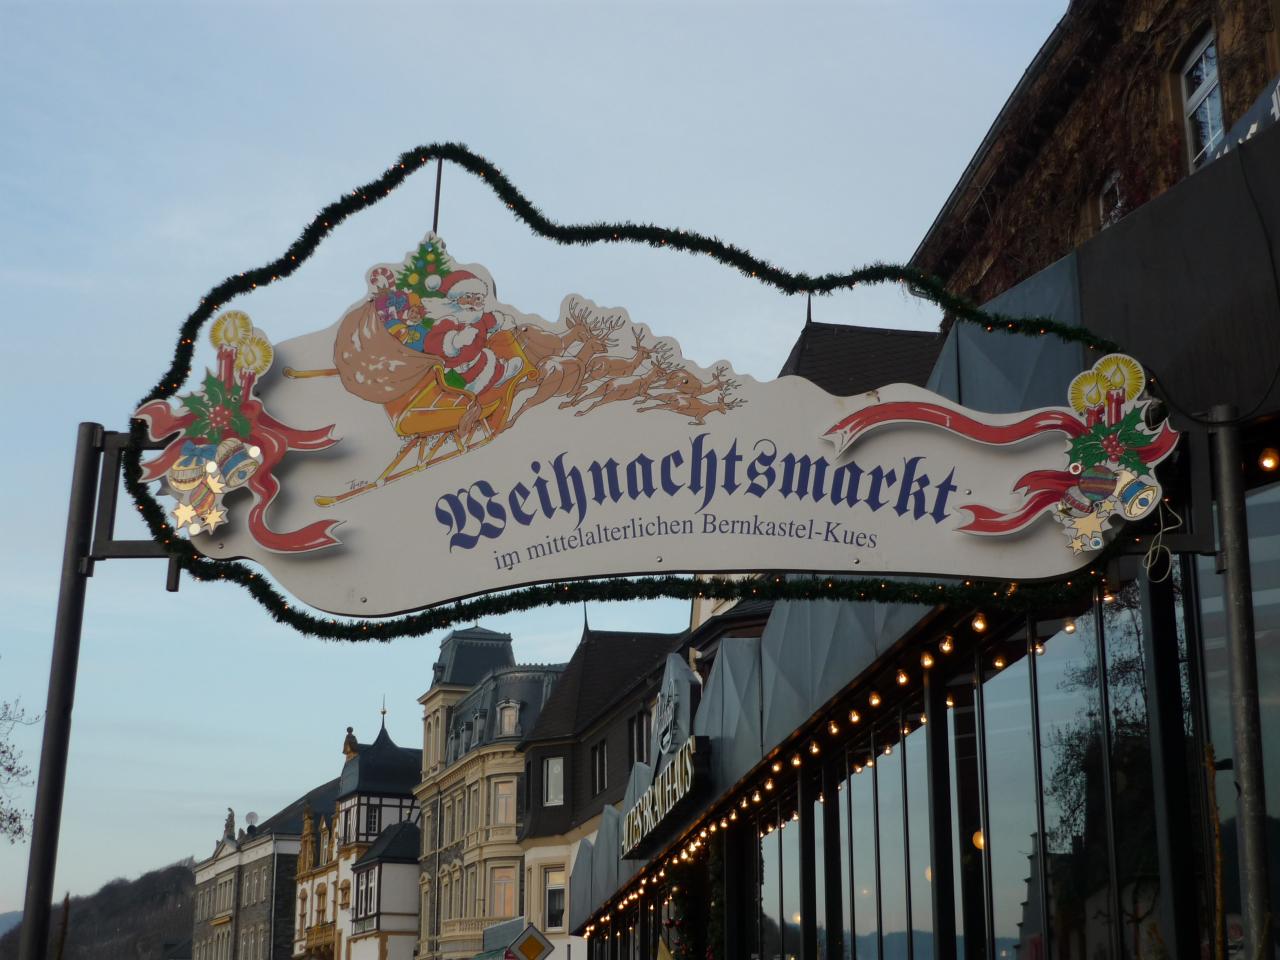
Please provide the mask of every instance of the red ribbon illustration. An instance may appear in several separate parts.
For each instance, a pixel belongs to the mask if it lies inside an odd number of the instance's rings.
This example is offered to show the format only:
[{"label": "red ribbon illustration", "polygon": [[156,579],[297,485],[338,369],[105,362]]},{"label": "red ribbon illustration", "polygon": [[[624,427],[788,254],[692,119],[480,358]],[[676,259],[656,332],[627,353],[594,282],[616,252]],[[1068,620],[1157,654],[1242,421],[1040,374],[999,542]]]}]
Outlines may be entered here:
[{"label": "red ribbon illustration", "polygon": [[[825,435],[833,440],[842,451],[871,429],[884,425],[908,423],[930,425],[981,443],[1000,446],[1012,444],[1053,432],[1060,432],[1072,439],[1086,434],[1090,426],[1067,410],[1040,410],[1012,423],[998,424],[984,423],[966,414],[939,404],[925,402],[895,401],[870,406],[848,416],[830,428]],[[1019,478],[1012,489],[1025,495],[1026,501],[1013,511],[1005,512],[978,504],[968,504],[959,508],[970,512],[972,520],[956,529],[975,534],[1002,535],[1020,530],[1045,511],[1059,503],[1067,492],[1079,482],[1079,477],[1068,470],[1045,469],[1030,472]],[[1170,454],[1180,436],[1165,423],[1150,442],[1133,450],[1145,465],[1154,465]]]}]

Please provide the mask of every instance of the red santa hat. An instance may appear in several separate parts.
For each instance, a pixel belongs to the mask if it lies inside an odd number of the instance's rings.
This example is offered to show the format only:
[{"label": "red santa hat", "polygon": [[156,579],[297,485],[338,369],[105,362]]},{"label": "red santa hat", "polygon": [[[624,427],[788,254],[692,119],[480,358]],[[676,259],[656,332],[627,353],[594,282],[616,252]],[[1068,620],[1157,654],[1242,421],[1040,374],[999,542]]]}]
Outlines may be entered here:
[{"label": "red santa hat", "polygon": [[466,270],[455,270],[448,274],[443,280],[440,287],[440,292],[450,299],[455,299],[468,294],[480,294],[488,297],[489,291],[487,284],[480,278]]}]

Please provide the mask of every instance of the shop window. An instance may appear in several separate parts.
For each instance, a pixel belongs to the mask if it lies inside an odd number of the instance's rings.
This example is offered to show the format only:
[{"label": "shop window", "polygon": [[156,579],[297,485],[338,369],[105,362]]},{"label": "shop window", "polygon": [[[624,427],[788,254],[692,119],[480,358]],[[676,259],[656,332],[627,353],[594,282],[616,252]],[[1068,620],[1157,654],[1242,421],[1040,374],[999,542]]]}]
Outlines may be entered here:
[{"label": "shop window", "polygon": [[1188,57],[1182,66],[1180,80],[1186,126],[1190,167],[1194,172],[1212,158],[1214,150],[1222,143],[1225,133],[1215,34],[1210,30]]},{"label": "shop window", "polygon": [[[1039,904],[1036,812],[1037,798],[1031,720],[1029,666],[1025,628],[1006,639],[996,641],[979,650],[975,670],[982,676],[982,715],[985,755],[984,779],[986,816],[982,845],[990,873],[989,891],[994,955],[1007,951],[1009,956],[1044,952],[1038,917],[1031,917],[1024,911]],[[1038,948],[1031,941],[1040,937]]]},{"label": "shop window", "polygon": [[761,945],[760,956],[766,958],[782,957],[783,924],[781,878],[781,834],[778,828],[778,808],[775,800],[762,806],[757,824],[760,847],[760,864],[759,941]]},{"label": "shop window", "polygon": [[878,837],[881,935],[888,950],[899,945],[904,953],[911,922],[906,890],[904,797],[903,790],[903,767],[896,718],[877,731],[875,766],[871,771],[879,829]]},{"label": "shop window", "polygon": [[515,782],[511,780],[504,780],[493,783],[493,824],[498,825],[513,825],[516,821]]},{"label": "shop window", "polygon": [[[1280,689],[1280,483],[1251,491],[1245,499],[1253,596],[1257,676],[1260,695],[1259,712],[1265,782],[1266,828],[1271,847],[1269,869],[1274,892],[1280,875],[1280,745],[1280,699],[1274,693]],[[1240,914],[1238,835],[1238,800],[1231,763],[1234,753],[1223,586],[1212,557],[1197,560],[1205,694],[1208,709],[1207,732],[1218,768],[1214,789],[1221,832],[1221,850],[1209,857],[1221,856],[1223,888],[1230,927],[1238,922]],[[1273,891],[1273,904],[1280,900]]]},{"label": "shop window", "polygon": [[908,830],[911,934],[915,957],[928,957],[931,951],[933,924],[932,894],[933,872],[930,848],[926,728],[923,724],[923,704],[915,701],[902,714],[904,730],[909,730],[902,744],[902,761],[906,769],[906,823]]},{"label": "shop window", "polygon": [[849,941],[853,946],[852,956],[860,960],[878,957],[879,924],[877,920],[879,885],[876,864],[875,793],[873,782],[874,755],[869,741],[852,750],[849,759],[850,777],[846,782],[847,836],[842,838],[842,853],[849,861],[848,901],[846,908],[853,935]]},{"label": "shop window", "polygon": [[1081,617],[1036,623],[1036,638],[1044,650],[1036,659],[1045,832],[1045,878],[1049,901],[1049,956],[1060,957],[1105,955],[1110,949],[1110,922],[1112,897],[1107,856],[1101,733],[1099,722],[1100,693],[1095,620],[1091,613]]},{"label": "shop window", "polygon": [[[1143,644],[1142,611],[1137,583],[1130,583],[1116,593],[1114,602],[1102,604],[1106,663],[1105,680],[1110,712],[1112,800],[1116,825],[1116,861],[1121,944],[1127,958],[1145,957],[1159,948],[1158,931],[1160,895],[1159,864],[1153,810],[1154,800]],[[1177,636],[1154,641],[1177,645]]]},{"label": "shop window", "polygon": [[779,825],[778,830],[781,873],[783,952],[786,957],[800,957],[802,953],[802,906],[800,894],[801,872],[801,861],[800,826],[798,820],[797,798],[793,794],[779,800]]},{"label": "shop window", "polygon": [[516,881],[514,866],[500,866],[491,868],[490,875],[489,906],[488,916],[496,918],[515,917]]},{"label": "shop window", "polygon": [[981,818],[975,688],[971,674],[961,674],[947,687],[949,756],[952,781],[953,862],[957,937],[963,945],[963,956],[980,957],[986,955],[986,920],[983,852],[984,840]]},{"label": "shop window", "polygon": [[605,790],[607,786],[607,774],[608,770],[607,753],[607,741],[601,741],[591,747],[592,781],[592,796],[597,795]]},{"label": "shop window", "polygon": [[[826,903],[827,893],[825,881],[824,862],[826,851],[824,813],[825,797],[821,794],[814,801],[810,812],[814,822],[814,835],[815,901],[814,906],[816,921],[817,960],[841,960],[830,955],[827,947],[826,916]],[[831,802],[839,802],[835,798]]]},{"label": "shop window", "polygon": [[561,867],[543,869],[543,885],[544,921],[546,930],[559,930],[564,928],[565,898],[565,870]]},{"label": "shop window", "polygon": [[558,806],[564,803],[564,757],[549,757],[543,759],[543,806]]}]

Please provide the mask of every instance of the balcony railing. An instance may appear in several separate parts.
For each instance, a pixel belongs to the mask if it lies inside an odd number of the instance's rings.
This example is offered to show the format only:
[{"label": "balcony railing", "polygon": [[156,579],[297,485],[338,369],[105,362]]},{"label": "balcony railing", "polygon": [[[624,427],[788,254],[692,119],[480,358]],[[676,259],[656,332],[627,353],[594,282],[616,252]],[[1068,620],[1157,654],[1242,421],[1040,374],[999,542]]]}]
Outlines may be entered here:
[{"label": "balcony railing", "polygon": [[442,924],[442,937],[448,937],[479,935],[489,926],[495,922],[492,918],[477,917],[475,918],[457,918],[444,920]]},{"label": "balcony railing", "polygon": [[333,945],[335,937],[335,921],[316,924],[306,929],[306,947],[309,949]]}]

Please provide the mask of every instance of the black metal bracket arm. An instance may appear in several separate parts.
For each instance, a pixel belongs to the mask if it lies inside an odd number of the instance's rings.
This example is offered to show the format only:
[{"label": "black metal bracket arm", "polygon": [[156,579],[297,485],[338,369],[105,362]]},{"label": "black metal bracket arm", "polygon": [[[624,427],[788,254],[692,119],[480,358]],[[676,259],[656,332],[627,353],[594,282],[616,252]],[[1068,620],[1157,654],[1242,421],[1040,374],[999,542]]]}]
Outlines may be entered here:
[{"label": "black metal bracket arm", "polygon": [[[128,540],[116,539],[114,531],[122,468],[122,453],[129,443],[128,433],[102,430],[99,441],[101,461],[91,549],[85,561],[87,577],[92,575],[94,563],[99,560],[122,558],[169,559],[166,589],[171,592],[177,592],[181,569],[176,558],[169,557],[161,545],[150,539]],[[164,443],[149,443],[143,448],[149,450],[163,449]]]}]

